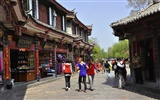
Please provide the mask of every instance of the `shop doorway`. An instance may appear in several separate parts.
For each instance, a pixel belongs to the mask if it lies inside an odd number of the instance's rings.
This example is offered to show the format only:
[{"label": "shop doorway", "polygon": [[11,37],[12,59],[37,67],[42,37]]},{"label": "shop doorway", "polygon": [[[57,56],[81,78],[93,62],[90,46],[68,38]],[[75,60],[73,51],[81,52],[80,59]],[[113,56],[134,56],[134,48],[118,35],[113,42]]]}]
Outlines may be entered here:
[{"label": "shop doorway", "polygon": [[155,76],[154,67],[155,69],[153,58],[153,50],[152,45],[153,47],[153,43],[152,39],[146,39],[144,40],[139,42],[140,44],[140,50],[141,64],[143,68],[142,67],[143,71],[142,74],[143,72],[143,80],[149,82],[155,82]]},{"label": "shop doorway", "polygon": [[142,63],[144,73],[142,74],[144,74],[143,77],[144,75],[143,79],[148,82],[155,82],[155,77],[154,79],[155,75],[154,77],[155,73],[154,75],[154,69],[153,54],[153,47],[152,49],[153,44],[152,39],[147,39],[143,41],[141,41],[140,49],[141,48],[140,52],[141,58],[141,63],[142,61],[141,65]]},{"label": "shop doorway", "polygon": [[153,44],[152,39],[147,39],[146,42],[146,64],[147,72],[148,76],[147,81],[151,82],[155,82],[155,76],[154,72],[155,74],[154,70],[155,66],[154,67],[153,54],[153,49],[152,46],[153,46],[152,42]]}]

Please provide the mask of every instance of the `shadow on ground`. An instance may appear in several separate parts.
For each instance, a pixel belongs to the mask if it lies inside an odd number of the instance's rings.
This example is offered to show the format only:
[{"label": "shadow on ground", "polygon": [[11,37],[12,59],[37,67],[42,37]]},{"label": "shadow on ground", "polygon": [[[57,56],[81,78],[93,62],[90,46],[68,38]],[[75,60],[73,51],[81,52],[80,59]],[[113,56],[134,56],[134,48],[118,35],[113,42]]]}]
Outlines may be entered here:
[{"label": "shadow on ground", "polygon": [[[129,76],[127,76],[127,78],[128,80],[127,80],[125,85],[123,89],[124,90],[131,92],[137,93],[141,95],[147,96],[155,99],[160,99],[160,95],[151,91],[145,90],[141,88],[142,85],[129,84],[127,83],[131,83],[129,79]],[[118,82],[117,78],[116,81],[114,77],[112,77],[105,80],[107,81],[101,84],[103,84],[108,85],[116,89],[118,89]]]},{"label": "shadow on ground", "polygon": [[47,82],[51,82],[56,80],[62,77],[61,76],[60,74],[59,76],[58,76],[55,78],[51,76],[52,77],[41,78],[39,82],[36,80],[28,82],[16,82],[14,86],[13,85],[12,89],[4,89],[3,92],[0,93],[0,100],[23,100],[25,97],[26,92],[28,88],[36,86],[43,84],[45,84]]}]

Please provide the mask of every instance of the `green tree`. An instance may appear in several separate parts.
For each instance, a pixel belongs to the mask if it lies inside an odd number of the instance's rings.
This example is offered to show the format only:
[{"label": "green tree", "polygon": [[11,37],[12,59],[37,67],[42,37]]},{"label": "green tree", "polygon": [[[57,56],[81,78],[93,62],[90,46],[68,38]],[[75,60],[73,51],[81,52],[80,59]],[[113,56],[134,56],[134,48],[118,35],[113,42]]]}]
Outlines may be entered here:
[{"label": "green tree", "polygon": [[113,57],[118,58],[128,58],[129,56],[129,47],[128,40],[124,40],[122,41],[121,41],[117,43],[116,43],[111,47],[108,48],[108,52],[105,54],[107,54],[106,57],[109,58]]},{"label": "green tree", "polygon": [[94,59],[103,60],[101,59],[106,57],[106,53],[103,48],[101,48],[97,40],[97,38],[94,38],[92,37],[88,40],[95,45],[94,46],[94,47],[92,51],[93,55],[93,59],[96,60]]},{"label": "green tree", "polygon": [[95,59],[102,60],[104,58],[113,58],[111,57],[120,58],[128,58],[129,56],[129,47],[128,40],[119,41],[119,42],[114,44],[113,46],[108,48],[108,52],[105,52],[103,48],[102,49],[98,43],[97,38],[93,38],[89,40],[91,42],[95,44],[93,50],[92,49],[93,56],[92,56],[95,61]]}]

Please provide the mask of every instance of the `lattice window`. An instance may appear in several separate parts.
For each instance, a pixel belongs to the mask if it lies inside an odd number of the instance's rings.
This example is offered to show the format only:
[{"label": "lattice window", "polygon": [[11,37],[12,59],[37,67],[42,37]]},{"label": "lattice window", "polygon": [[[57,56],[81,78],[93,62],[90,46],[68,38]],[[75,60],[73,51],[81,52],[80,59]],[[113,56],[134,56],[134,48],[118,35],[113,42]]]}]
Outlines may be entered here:
[{"label": "lattice window", "polygon": [[39,19],[39,13],[38,0],[32,0],[30,2],[32,1],[32,5],[33,9],[32,8],[33,13],[33,17],[37,19]]},{"label": "lattice window", "polygon": [[24,10],[29,14],[33,15],[34,18],[39,19],[39,13],[38,0],[22,0],[22,5]]}]

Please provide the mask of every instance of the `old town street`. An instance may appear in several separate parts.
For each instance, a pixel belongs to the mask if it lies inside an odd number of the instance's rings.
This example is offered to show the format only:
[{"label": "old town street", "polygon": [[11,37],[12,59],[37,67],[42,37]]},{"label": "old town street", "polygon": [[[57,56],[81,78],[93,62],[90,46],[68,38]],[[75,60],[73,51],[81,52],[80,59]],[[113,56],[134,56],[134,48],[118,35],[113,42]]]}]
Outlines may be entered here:
[{"label": "old town street", "polygon": [[[18,88],[20,89],[14,89],[9,91],[14,91],[7,99],[9,100],[47,100],[47,99],[51,100],[56,99],[56,100],[73,99],[89,100],[112,99],[150,99],[157,99],[159,98],[158,95],[145,91],[129,86],[125,86],[125,88],[123,89],[119,89],[115,87],[114,88],[113,82],[114,84],[114,79],[113,77],[114,73],[115,72],[111,71],[111,77],[110,79],[106,79],[106,74],[97,73],[95,76],[94,87],[94,91],[87,90],[86,94],[82,91],[80,92],[76,91],[78,88],[78,73],[74,74],[74,75],[71,79],[71,90],[67,91],[65,91],[64,77],[62,76],[58,79],[57,80],[41,84],[42,85],[33,86],[29,88],[24,89]],[[5,99],[7,98],[0,98],[3,100],[7,100]],[[89,84],[87,84],[87,87],[89,87]],[[83,89],[83,83],[82,85],[82,89]]]}]

